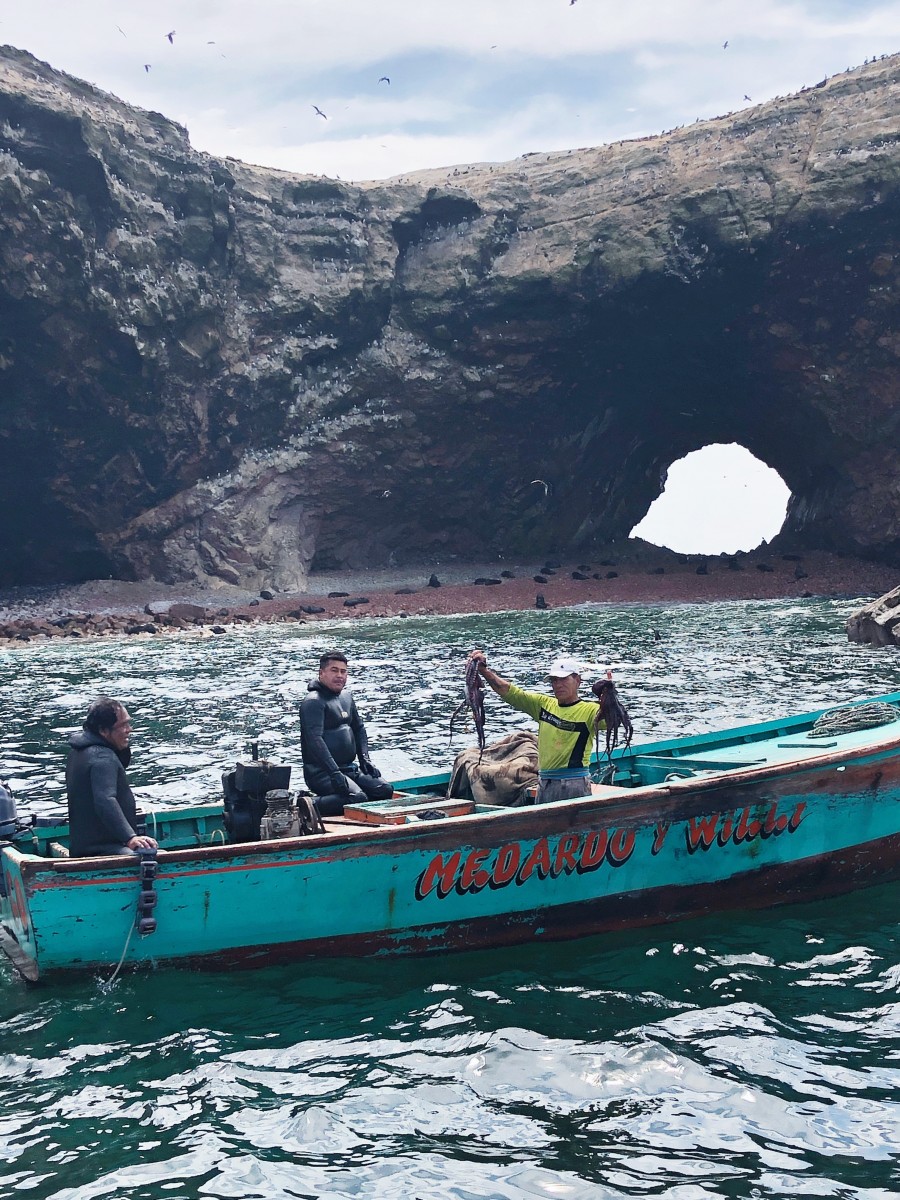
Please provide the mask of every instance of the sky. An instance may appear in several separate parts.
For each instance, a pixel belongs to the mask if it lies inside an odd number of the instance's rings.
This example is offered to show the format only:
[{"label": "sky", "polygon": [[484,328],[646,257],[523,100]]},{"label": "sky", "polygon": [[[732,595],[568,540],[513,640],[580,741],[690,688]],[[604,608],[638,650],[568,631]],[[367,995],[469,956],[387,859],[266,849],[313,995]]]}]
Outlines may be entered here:
[{"label": "sky", "polygon": [[682,553],[718,554],[752,550],[764,540],[768,543],[781,530],[790,493],[782,478],[743,447],[733,443],[711,445],[687,455],[669,468],[665,489],[633,531],[633,535]]},{"label": "sky", "polygon": [[[160,112],[186,126],[195,149],[271,167],[356,180],[386,178],[425,168],[510,159],[526,153],[584,147],[653,134],[786,95],[900,47],[900,0],[590,0],[201,0],[0,0],[0,42],[14,45],[135,105]],[[733,488],[735,464],[728,463],[725,478],[735,510],[744,508],[743,481]],[[762,475],[752,484],[758,495],[781,495]],[[723,475],[713,455],[710,473]],[[670,502],[677,480],[670,471]]]}]

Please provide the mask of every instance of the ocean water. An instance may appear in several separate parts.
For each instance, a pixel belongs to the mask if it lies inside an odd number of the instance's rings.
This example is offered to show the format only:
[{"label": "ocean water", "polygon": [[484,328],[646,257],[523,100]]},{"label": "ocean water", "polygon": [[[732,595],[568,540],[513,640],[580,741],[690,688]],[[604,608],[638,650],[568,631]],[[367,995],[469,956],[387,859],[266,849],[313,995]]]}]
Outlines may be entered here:
[{"label": "ocean water", "polygon": [[[874,1200],[900,1194],[900,887],[890,886],[833,901],[694,921],[567,943],[405,960],[343,961],[226,974],[162,970],[34,988],[0,965],[0,1195],[44,1197],[379,1197],[430,1200],[478,1197],[856,1197]],[[0,707],[5,733],[0,773],[11,778],[20,806],[48,810],[63,803],[64,732],[79,725],[89,699],[104,689],[126,700],[135,722],[133,780],[141,798],[153,805],[214,799],[223,773],[257,736],[262,754],[290,763],[300,761],[296,707],[321,651],[338,644],[351,658],[352,683],[376,751],[397,750],[426,767],[444,768],[472,736],[463,728],[450,740],[449,717],[461,697],[465,651],[483,646],[498,672],[533,686],[550,657],[564,651],[585,660],[587,678],[611,666],[641,741],[782,715],[900,688],[898,653],[847,644],[844,623],[859,601],[805,600],[708,605],[587,607],[560,611],[253,629],[220,638],[49,644],[0,653]],[[488,696],[488,736],[499,737],[522,718]]]}]

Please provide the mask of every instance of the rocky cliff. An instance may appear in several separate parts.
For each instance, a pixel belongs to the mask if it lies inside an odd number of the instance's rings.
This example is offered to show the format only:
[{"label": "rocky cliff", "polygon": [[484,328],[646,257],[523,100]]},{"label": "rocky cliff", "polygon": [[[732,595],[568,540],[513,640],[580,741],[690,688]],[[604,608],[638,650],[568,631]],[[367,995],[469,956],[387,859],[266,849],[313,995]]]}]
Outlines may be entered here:
[{"label": "rocky cliff", "polygon": [[779,472],[793,493],[784,535],[795,543],[900,564],[900,58],[885,59],[773,103],[649,139],[359,184],[268,170],[196,153],[185,130],[158,114],[136,110],[9,47],[0,52],[0,390],[3,461],[0,582],[74,579],[100,575],[300,587],[308,571],[460,555],[578,553],[626,535],[660,493],[672,461],[711,442],[739,442]]}]

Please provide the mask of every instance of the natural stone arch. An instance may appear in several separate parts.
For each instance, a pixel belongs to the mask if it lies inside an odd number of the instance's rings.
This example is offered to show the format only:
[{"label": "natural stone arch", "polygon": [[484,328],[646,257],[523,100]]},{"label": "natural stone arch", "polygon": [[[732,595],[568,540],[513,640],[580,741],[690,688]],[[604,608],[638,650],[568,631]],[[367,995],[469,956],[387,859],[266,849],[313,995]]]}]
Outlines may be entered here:
[{"label": "natural stone arch", "polygon": [[580,552],[626,536],[657,496],[669,463],[711,441],[736,441],[779,472],[792,494],[782,539],[900,564],[900,367],[900,69],[894,57],[756,109],[642,141],[404,177],[402,183],[348,184],[221,162],[191,150],[185,131],[7,49],[0,81],[0,298],[5,494],[0,500],[0,572],[5,580],[97,573],[299,586],[313,562],[350,566],[450,554]]}]

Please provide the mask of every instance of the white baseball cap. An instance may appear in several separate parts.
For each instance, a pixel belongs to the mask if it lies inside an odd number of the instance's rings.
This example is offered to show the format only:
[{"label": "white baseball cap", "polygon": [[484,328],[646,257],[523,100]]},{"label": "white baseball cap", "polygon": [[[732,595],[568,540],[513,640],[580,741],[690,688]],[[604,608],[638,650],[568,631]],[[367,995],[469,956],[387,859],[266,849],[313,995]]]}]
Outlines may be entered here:
[{"label": "white baseball cap", "polygon": [[581,667],[578,661],[572,658],[563,656],[558,658],[553,661],[547,673],[549,678],[563,678],[575,674],[580,676],[581,672]]}]

